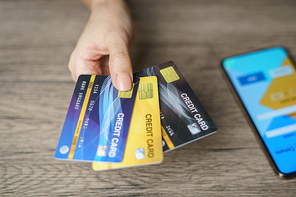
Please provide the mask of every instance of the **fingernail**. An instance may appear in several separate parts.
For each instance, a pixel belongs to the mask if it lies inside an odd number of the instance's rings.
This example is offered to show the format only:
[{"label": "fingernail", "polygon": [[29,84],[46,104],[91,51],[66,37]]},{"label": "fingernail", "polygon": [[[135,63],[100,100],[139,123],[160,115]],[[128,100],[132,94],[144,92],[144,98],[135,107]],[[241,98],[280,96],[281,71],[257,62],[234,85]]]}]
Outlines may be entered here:
[{"label": "fingernail", "polygon": [[116,79],[117,86],[119,89],[119,91],[127,91],[131,89],[132,87],[132,83],[130,74],[126,73],[118,73],[117,76],[117,81]]}]

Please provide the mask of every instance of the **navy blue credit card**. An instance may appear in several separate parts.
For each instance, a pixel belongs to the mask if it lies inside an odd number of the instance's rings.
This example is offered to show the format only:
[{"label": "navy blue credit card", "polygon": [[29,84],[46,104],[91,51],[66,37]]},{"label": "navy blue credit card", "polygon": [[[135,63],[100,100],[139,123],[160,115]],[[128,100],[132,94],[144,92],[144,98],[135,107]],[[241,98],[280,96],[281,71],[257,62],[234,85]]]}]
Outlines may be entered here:
[{"label": "navy blue credit card", "polygon": [[78,79],[68,111],[64,125],[56,151],[55,158],[60,159],[86,161],[93,161],[115,163],[121,162],[123,159],[130,123],[139,82],[139,78],[135,77],[134,82],[133,89],[126,92],[119,92],[112,84],[110,76],[88,75],[81,75]]}]

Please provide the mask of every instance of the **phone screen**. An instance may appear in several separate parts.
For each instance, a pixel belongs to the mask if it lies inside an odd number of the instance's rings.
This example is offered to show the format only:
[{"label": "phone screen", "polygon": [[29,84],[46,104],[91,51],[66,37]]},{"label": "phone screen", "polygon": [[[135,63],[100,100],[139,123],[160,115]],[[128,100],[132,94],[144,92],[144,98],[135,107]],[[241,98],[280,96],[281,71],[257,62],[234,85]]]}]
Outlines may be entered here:
[{"label": "phone screen", "polygon": [[279,171],[284,174],[290,174],[296,172],[296,75],[295,66],[291,60],[286,50],[281,47],[274,47],[257,51],[224,59],[222,65],[239,96],[255,126],[275,164]]}]

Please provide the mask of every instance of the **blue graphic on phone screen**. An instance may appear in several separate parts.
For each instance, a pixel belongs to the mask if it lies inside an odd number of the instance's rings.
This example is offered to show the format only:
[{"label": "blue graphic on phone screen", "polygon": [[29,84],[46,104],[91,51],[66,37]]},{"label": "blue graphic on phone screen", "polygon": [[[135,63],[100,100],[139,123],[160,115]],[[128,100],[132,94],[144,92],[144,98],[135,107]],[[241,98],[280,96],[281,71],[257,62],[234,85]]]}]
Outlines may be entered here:
[{"label": "blue graphic on phone screen", "polygon": [[254,52],[225,59],[223,63],[224,68],[246,108],[258,131],[279,170],[283,173],[288,174],[296,171],[296,74],[295,67],[289,58],[285,49],[281,47],[275,47]]}]

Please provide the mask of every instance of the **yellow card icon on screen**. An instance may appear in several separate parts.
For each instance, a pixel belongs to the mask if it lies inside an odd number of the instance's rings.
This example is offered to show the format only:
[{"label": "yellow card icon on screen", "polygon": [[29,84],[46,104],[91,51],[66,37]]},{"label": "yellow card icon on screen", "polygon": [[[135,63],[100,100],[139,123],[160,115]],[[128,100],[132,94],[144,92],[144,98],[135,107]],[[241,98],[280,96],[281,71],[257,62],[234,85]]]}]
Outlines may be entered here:
[{"label": "yellow card icon on screen", "polygon": [[180,79],[174,68],[171,66],[168,67],[160,70],[160,72],[168,84],[169,83],[176,81]]},{"label": "yellow card icon on screen", "polygon": [[153,76],[148,77],[141,77],[140,79],[139,86],[132,116],[128,135],[123,160],[121,163],[103,163],[93,162],[92,166],[95,171],[128,167],[160,163],[163,159],[163,153],[162,140],[161,127],[159,106],[158,85],[157,81],[157,77]]},{"label": "yellow card icon on screen", "polygon": [[269,95],[270,99],[273,101],[280,100],[285,98],[285,96],[283,92],[275,92],[277,93],[273,93]]}]

